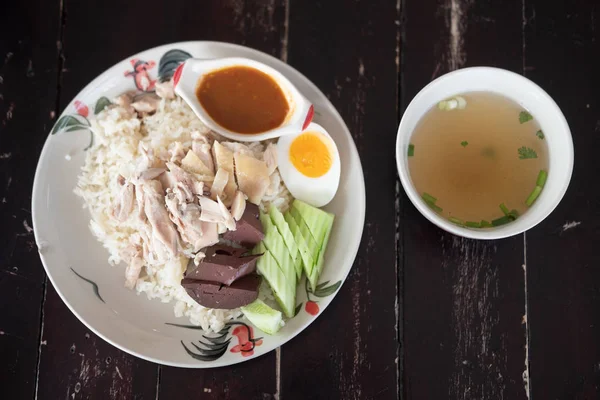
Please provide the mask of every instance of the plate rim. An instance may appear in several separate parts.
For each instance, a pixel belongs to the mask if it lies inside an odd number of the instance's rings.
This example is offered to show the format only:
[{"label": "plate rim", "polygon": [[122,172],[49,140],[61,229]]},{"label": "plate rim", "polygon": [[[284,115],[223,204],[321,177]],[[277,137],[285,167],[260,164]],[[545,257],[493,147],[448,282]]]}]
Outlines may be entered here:
[{"label": "plate rim", "polygon": [[[301,72],[289,64],[263,51],[250,47],[229,42],[215,41],[190,40],[164,44],[139,51],[113,64],[93,79],[81,89],[77,93],[67,104],[48,131],[44,145],[39,155],[33,182],[31,203],[32,225],[39,256],[47,276],[62,301],[81,323],[106,342],[124,352],[144,360],[161,365],[183,368],[218,368],[230,366],[255,359],[271,352],[282,346],[294,338],[310,326],[316,319],[320,317],[339,292],[355,264],[364,231],[366,212],[366,192],[364,174],[358,150],[349,128],[336,108],[322,91],[309,79]],[[355,236],[354,248],[352,256],[352,263],[346,271],[340,275],[342,283],[329,302],[325,303],[318,314],[285,337],[279,339],[277,345],[254,356],[237,358],[224,362],[217,360],[210,362],[183,363],[164,360],[143,354],[114,341],[99,331],[81,315],[73,307],[55,281],[42,251],[44,243],[40,241],[38,224],[35,219],[39,211],[36,206],[36,200],[42,193],[41,180],[41,161],[49,150],[52,130],[57,121],[67,112],[68,106],[74,102],[76,98],[92,89],[106,77],[113,75],[112,71],[122,64],[142,53],[173,49],[183,46],[199,46],[197,45],[223,47],[235,50],[240,49],[257,53],[273,62],[282,64],[303,79],[314,90],[321,94],[331,107],[333,117],[341,122],[350,138],[349,145],[349,151],[355,155],[358,162],[357,168],[360,175],[359,184],[363,195],[359,197],[360,209],[354,217],[360,221],[360,231]],[[282,68],[279,64],[276,69]]]}]

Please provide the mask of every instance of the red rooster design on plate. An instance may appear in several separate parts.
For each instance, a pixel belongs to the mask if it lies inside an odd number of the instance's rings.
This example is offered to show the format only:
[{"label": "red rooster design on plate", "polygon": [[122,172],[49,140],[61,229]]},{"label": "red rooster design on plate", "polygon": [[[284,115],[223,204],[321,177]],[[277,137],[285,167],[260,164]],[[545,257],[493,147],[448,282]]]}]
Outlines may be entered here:
[{"label": "red rooster design on plate", "polygon": [[145,92],[154,90],[156,80],[151,79],[147,71],[155,67],[156,63],[155,61],[146,61],[139,59],[135,58],[129,61],[133,67],[133,71],[127,71],[123,74],[127,77],[133,77],[137,89]]}]

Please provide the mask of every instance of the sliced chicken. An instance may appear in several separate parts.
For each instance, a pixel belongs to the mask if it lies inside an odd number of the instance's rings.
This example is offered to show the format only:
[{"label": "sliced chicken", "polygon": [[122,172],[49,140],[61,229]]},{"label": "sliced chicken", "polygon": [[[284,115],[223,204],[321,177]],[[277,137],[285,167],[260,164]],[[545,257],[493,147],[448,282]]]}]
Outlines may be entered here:
[{"label": "sliced chicken", "polygon": [[276,144],[270,143],[265,150],[263,154],[263,159],[267,166],[268,172],[270,176],[278,167],[277,151]]},{"label": "sliced chicken", "polygon": [[160,97],[164,99],[174,99],[175,97],[173,82],[169,80],[170,81],[161,82],[157,82],[155,85],[156,94]]},{"label": "sliced chicken", "polygon": [[166,168],[150,168],[143,171],[138,174],[138,179],[143,180],[152,180],[160,176],[161,175],[165,172],[166,172]]},{"label": "sliced chicken", "polygon": [[125,287],[132,289],[134,288],[144,265],[145,265],[144,259],[142,258],[141,251],[138,251],[131,259],[131,260],[125,271]]},{"label": "sliced chicken", "polygon": [[206,137],[198,132],[194,132],[192,135],[192,150],[209,170],[214,174],[215,170],[214,162],[212,154],[211,147]]},{"label": "sliced chicken", "polygon": [[165,190],[165,192],[169,189],[173,189],[177,186],[177,182],[173,176],[173,174],[168,171],[167,171],[162,174],[158,176],[158,180],[161,182],[162,186]]},{"label": "sliced chicken", "polygon": [[142,187],[142,186],[141,182],[140,184],[135,184],[135,196],[137,204],[137,218],[143,223],[146,219],[146,215],[144,210],[145,198],[144,191]]},{"label": "sliced chicken", "polygon": [[113,99],[114,103],[126,110],[128,114],[132,116],[135,112],[135,111],[131,105],[131,104],[136,93],[136,91],[130,91],[122,94]]},{"label": "sliced chicken", "polygon": [[200,220],[224,225],[229,230],[235,230],[236,226],[235,222],[230,212],[218,196],[216,202],[206,197],[200,197],[199,201],[201,209]]},{"label": "sliced chicken", "polygon": [[205,164],[198,156],[193,150],[189,150],[186,155],[181,161],[182,167],[189,171],[200,175],[213,177],[214,171]]},{"label": "sliced chicken", "polygon": [[182,145],[181,142],[174,142],[170,148],[169,147],[170,161],[172,163],[180,163],[185,156],[186,155],[185,150]]},{"label": "sliced chicken", "polygon": [[242,143],[234,142],[223,142],[222,145],[228,149],[233,153],[240,153],[251,156],[254,156],[254,154],[250,147]]},{"label": "sliced chicken", "polygon": [[157,180],[152,180],[143,183],[144,199],[144,211],[152,228],[152,235],[165,246],[169,253],[174,256],[177,252],[178,246],[178,239],[175,227],[169,217],[165,204],[162,185]]},{"label": "sliced chicken", "polygon": [[199,205],[195,203],[180,203],[174,193],[167,194],[165,202],[170,214],[170,218],[177,227],[182,239],[193,246],[195,251],[201,250],[196,244],[202,239],[203,233],[200,218],[201,213]]},{"label": "sliced chicken", "polygon": [[201,210],[200,220],[207,222],[221,223],[225,223],[225,217],[222,213],[219,204],[207,197],[199,197],[199,202]]},{"label": "sliced chicken", "polygon": [[219,168],[214,178],[210,191],[211,198],[216,201],[217,197],[223,196],[224,191],[226,187],[230,176],[229,172],[223,169],[224,168]]},{"label": "sliced chicken", "polygon": [[181,202],[193,202],[195,195],[203,195],[203,182],[195,180],[192,174],[188,173],[183,169],[175,164],[171,162],[166,164],[170,173],[169,177],[173,179],[176,183],[176,187],[184,194],[183,198]]},{"label": "sliced chicken", "polygon": [[131,105],[137,112],[148,113],[154,113],[158,108],[160,104],[160,97],[152,93],[144,93],[134,97],[133,101]]},{"label": "sliced chicken", "polygon": [[231,208],[231,213],[233,217],[236,221],[240,220],[245,210],[246,206],[246,197],[242,192],[238,190],[233,200],[233,202]]},{"label": "sliced chicken", "polygon": [[265,162],[258,160],[253,157],[240,153],[235,153],[234,157],[235,163],[235,172],[239,188],[248,198],[250,202],[258,205],[261,201],[270,183],[269,175],[269,171]]},{"label": "sliced chicken", "polygon": [[219,236],[217,230],[217,223],[202,221],[201,225],[203,234],[202,238],[195,244],[196,247],[201,249],[207,247],[211,246],[219,242]]},{"label": "sliced chicken", "polygon": [[127,182],[123,176],[119,175],[118,178],[118,182],[120,186],[120,190],[116,200],[117,201],[113,209],[113,217],[119,221],[122,222],[128,219],[132,212],[134,207],[135,195],[134,190],[135,190],[134,186],[131,182]]},{"label": "sliced chicken", "polygon": [[138,152],[139,152],[141,156],[141,160],[138,165],[136,169],[140,172],[155,167],[156,159],[153,150],[150,148],[149,150],[143,142],[139,142],[138,148]]},{"label": "sliced chicken", "polygon": [[227,229],[231,231],[235,231],[236,229],[236,225],[235,221],[227,207],[226,207],[218,195],[217,197],[217,202],[222,215],[224,219],[223,223],[226,227]]},{"label": "sliced chicken", "polygon": [[223,202],[228,206],[230,205],[237,189],[234,173],[234,160],[233,153],[229,149],[222,145],[218,141],[214,141],[212,149],[216,169],[223,169],[229,173],[228,181],[224,191]]}]

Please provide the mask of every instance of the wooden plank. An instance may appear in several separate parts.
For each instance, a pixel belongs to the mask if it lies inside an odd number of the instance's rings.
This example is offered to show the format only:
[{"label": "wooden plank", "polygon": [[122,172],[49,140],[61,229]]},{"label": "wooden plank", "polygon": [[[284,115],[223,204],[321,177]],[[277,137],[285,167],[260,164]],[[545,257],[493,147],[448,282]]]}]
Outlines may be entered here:
[{"label": "wooden plank", "polygon": [[[166,7],[153,6],[143,1],[104,1],[101,8],[97,8],[93,19],[89,19],[89,4],[67,0],[65,11],[68,17],[64,31],[64,70],[61,88],[61,107],[65,106],[85,84],[111,65],[132,54],[165,43],[186,40],[216,40],[237,42],[258,48],[276,56],[280,56],[285,14],[284,1],[270,1],[256,5],[250,2],[232,0],[223,2],[207,2],[200,7],[196,1],[174,2]],[[54,291],[49,291],[45,309],[44,339],[48,341],[43,353],[40,380],[40,393],[45,393],[48,398],[58,398],[78,390],[77,396],[93,398],[107,396],[111,398],[126,398],[134,394],[138,398],[171,398],[175,392],[180,398],[235,398],[242,392],[250,398],[271,398],[276,393],[275,368],[276,352],[242,365],[211,370],[185,370],[154,365],[135,358],[109,345],[89,331],[71,315]],[[51,363],[59,368],[50,368]]]},{"label": "wooden plank", "polygon": [[[442,231],[423,219],[401,190],[400,242],[403,277],[403,333],[402,394],[405,399],[442,398],[461,399],[499,398],[522,399],[527,397],[522,377],[526,360],[526,331],[521,322],[525,309],[525,285],[523,268],[523,235],[495,242],[475,241],[456,237]],[[401,90],[401,105],[404,110],[419,90],[434,78],[453,69],[481,64],[501,67],[520,72],[522,67],[521,3],[513,2],[446,0],[422,0],[403,2]]]},{"label": "wooden plank", "polygon": [[59,398],[82,399],[108,398],[113,399],[155,399],[156,395],[157,368],[155,364],[134,357],[117,349],[86,328],[64,304],[53,287],[49,283],[44,307],[43,343],[41,355],[37,396],[41,399],[55,399]]},{"label": "wooden plank", "polygon": [[395,164],[393,151],[397,124],[397,71],[396,58],[398,9],[395,0],[375,2],[332,1],[323,2],[290,1],[289,62],[315,83],[331,100],[343,117],[352,133],[360,154],[366,181],[367,200],[366,221],[362,245],[350,274],[336,298],[317,320],[295,339],[283,346],[281,361],[282,399],[352,399],[393,398],[397,397],[397,359],[398,355],[396,302],[397,294],[397,278],[394,253]]},{"label": "wooden plank", "polygon": [[51,112],[55,109],[56,91],[56,41],[59,20],[58,1],[36,1],[27,3],[11,2],[4,4],[0,16],[0,118],[0,218],[2,225],[0,240],[3,244],[0,250],[0,303],[2,307],[2,317],[0,321],[0,371],[1,393],[11,393],[12,398],[34,398],[39,340],[40,313],[45,277],[37,251],[31,227],[31,190],[37,158],[52,122]]},{"label": "wooden plank", "polygon": [[573,175],[569,189],[560,205],[546,220],[527,234],[528,321],[530,325],[530,376],[533,399],[595,399],[600,398],[600,293],[600,277],[598,243],[600,239],[599,188],[595,183],[600,164],[596,149],[600,148],[600,104],[597,93],[600,83],[600,35],[597,24],[600,19],[600,10],[596,1],[572,1],[550,2],[534,0],[525,2],[523,21],[525,42],[525,75],[540,85],[555,99],[568,120],[574,140],[576,158]]}]

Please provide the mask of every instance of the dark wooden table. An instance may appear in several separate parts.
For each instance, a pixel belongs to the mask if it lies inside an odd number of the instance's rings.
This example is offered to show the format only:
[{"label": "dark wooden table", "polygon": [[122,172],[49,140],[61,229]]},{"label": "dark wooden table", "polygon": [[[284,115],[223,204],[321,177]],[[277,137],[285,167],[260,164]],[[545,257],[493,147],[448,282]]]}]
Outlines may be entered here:
[{"label": "dark wooden table", "polygon": [[[0,398],[9,399],[361,399],[600,399],[600,395],[600,138],[600,2],[592,0],[379,0],[149,1],[3,0],[0,10],[0,238]],[[352,272],[331,306],[308,329],[276,352],[236,366],[209,370],[185,370],[153,364],[123,353],[94,335],[70,313],[44,275],[31,230],[31,187],[39,153],[55,118],[85,84],[119,60],[152,46],[183,40],[218,40],[243,44],[279,57],[309,77],[330,98],[349,126],[361,156],[367,187],[367,214],[362,244]],[[576,162],[571,186],[560,206],[543,223],[525,234],[499,241],[479,242],[447,234],[426,221],[409,202],[398,181],[394,157],[395,136],[400,117],[412,97],[432,79],[448,71],[472,65],[492,65],[524,74],[549,92],[565,113],[574,135]]]}]

